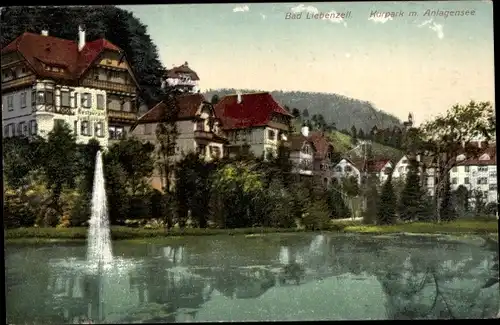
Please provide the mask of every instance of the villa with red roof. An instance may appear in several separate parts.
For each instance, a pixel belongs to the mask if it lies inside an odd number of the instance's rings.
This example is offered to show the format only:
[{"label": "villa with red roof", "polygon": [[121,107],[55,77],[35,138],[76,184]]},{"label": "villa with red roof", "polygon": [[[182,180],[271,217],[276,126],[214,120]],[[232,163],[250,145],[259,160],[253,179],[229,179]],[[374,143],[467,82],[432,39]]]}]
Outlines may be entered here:
[{"label": "villa with red roof", "polygon": [[43,31],[39,34],[25,32],[10,43],[1,50],[1,68],[3,124],[4,136],[35,135],[46,136],[56,123],[65,122],[73,129],[79,143],[85,143],[92,138],[97,138],[103,146],[107,146],[109,141],[123,137],[137,118],[136,97],[139,87],[133,72],[122,50],[105,39],[87,41],[84,28],[78,27],[78,42],[47,35],[49,31]]},{"label": "villa with red roof", "polygon": [[[223,157],[224,151],[224,147],[228,142],[224,136],[222,130],[220,120],[215,116],[214,109],[211,103],[207,101],[203,95],[199,93],[191,94],[189,93],[178,96],[175,104],[178,110],[176,123],[178,134],[175,146],[172,146],[172,150],[169,155],[173,162],[177,161],[190,152],[196,152],[207,161]],[[163,121],[167,111],[173,109],[163,101],[157,104],[143,115],[139,117],[136,123],[131,127],[131,134],[144,141],[148,141],[152,143],[157,143],[155,132],[157,125]],[[161,191],[165,186],[164,181],[165,177],[161,174],[162,170],[158,169],[153,173],[152,185]]]},{"label": "villa with red roof", "polygon": [[323,185],[328,186],[332,183],[333,171],[332,155],[334,149],[332,145],[321,132],[309,132],[309,128],[306,126],[302,126],[301,133],[290,135],[288,140],[290,144],[291,154],[290,153],[291,160],[295,167],[294,171],[302,175],[309,175],[314,176],[317,180],[315,181],[321,181]]},{"label": "villa with red roof", "polygon": [[280,139],[285,139],[289,131],[289,123],[293,116],[280,106],[268,92],[254,93],[230,95],[222,98],[214,107],[216,117],[221,120],[222,128],[229,141],[228,147],[228,155],[233,156],[239,154],[252,153],[258,157],[262,156],[266,159],[272,155],[276,155]]}]

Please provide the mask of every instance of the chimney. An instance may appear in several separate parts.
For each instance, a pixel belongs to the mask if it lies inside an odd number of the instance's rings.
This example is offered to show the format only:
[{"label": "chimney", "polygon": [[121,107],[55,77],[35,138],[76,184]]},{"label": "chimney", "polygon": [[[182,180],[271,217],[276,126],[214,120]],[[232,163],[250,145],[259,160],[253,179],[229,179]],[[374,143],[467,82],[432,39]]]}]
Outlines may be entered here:
[{"label": "chimney", "polygon": [[47,29],[43,29],[42,31],[41,29],[41,35],[44,36],[48,36],[49,34],[48,30]]},{"label": "chimney", "polygon": [[85,31],[84,26],[80,25],[79,27],[78,38],[78,51],[80,52],[85,47],[86,41]]},{"label": "chimney", "polygon": [[241,93],[238,89],[237,94],[237,102],[239,105],[242,101],[242,98]]},{"label": "chimney", "polygon": [[185,61],[184,66],[187,67],[188,67],[188,63],[189,62]]},{"label": "chimney", "polygon": [[303,125],[301,129],[301,132],[304,137],[308,137],[309,135],[309,127],[307,125]]}]

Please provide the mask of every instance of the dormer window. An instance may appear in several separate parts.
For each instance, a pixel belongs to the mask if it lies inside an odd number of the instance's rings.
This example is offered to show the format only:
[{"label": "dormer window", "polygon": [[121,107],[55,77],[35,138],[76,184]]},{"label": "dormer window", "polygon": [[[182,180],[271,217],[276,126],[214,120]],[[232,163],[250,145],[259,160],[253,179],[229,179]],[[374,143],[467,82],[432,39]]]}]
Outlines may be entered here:
[{"label": "dormer window", "polygon": [[479,159],[480,160],[490,160],[490,156],[487,154],[482,155]]}]

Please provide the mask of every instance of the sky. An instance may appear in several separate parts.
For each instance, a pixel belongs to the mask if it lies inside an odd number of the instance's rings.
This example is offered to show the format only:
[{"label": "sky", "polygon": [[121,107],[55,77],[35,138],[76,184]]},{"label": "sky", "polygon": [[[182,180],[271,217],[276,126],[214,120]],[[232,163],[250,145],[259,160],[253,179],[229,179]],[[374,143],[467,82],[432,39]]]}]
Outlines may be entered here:
[{"label": "sky", "polygon": [[[188,62],[190,67],[199,74],[201,90],[220,88],[323,92],[339,94],[373,103],[378,108],[405,120],[411,111],[417,124],[444,112],[454,104],[465,104],[471,100],[494,102],[493,10],[491,1],[456,1],[437,2],[353,2],[230,4],[154,5],[120,6],[130,11],[148,27],[148,32],[158,49],[160,59],[167,68]],[[428,15],[432,11],[468,11],[468,15]],[[329,19],[308,19],[307,15],[323,13],[334,17]],[[301,14],[300,18],[290,20],[291,14]],[[347,17],[336,19],[339,13]],[[385,12],[394,12],[389,17]]]}]

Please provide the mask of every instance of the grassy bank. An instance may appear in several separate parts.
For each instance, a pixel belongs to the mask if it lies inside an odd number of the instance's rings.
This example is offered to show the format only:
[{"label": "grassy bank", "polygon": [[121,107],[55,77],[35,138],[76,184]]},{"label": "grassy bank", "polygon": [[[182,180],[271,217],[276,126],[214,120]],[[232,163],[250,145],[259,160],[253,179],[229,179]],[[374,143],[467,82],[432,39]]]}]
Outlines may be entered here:
[{"label": "grassy bank", "polygon": [[[329,231],[337,232],[375,234],[396,233],[423,233],[436,234],[440,233],[471,234],[498,234],[497,220],[484,221],[472,220],[459,220],[452,222],[439,224],[429,223],[413,223],[384,226],[373,226],[363,225],[358,221],[333,221]],[[188,228],[183,230],[175,229],[168,231],[161,229],[150,229],[113,226],[111,230],[112,240],[137,240],[146,241],[170,237],[222,235],[245,235],[279,233],[296,233],[305,231],[295,228],[290,229],[274,228],[251,228],[229,229],[208,229]],[[6,243],[22,242],[27,243],[58,242],[63,241],[82,241],[86,239],[88,228],[82,227],[74,228],[20,228],[6,230]]]},{"label": "grassy bank", "polygon": [[491,220],[485,221],[479,220],[458,220],[456,221],[438,224],[432,223],[425,223],[421,222],[382,226],[353,225],[344,227],[343,231],[353,233],[385,234],[386,233],[408,233],[445,234],[498,234],[498,224],[496,220]]}]

